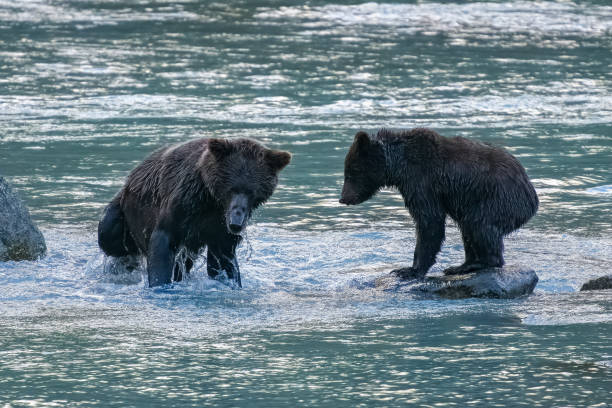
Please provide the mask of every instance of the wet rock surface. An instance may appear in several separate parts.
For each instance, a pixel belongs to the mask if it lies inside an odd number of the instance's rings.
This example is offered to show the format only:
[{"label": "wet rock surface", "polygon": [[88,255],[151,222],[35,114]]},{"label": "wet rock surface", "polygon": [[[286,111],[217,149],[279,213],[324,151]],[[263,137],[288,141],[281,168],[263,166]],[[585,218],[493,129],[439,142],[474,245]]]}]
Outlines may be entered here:
[{"label": "wet rock surface", "polygon": [[5,179],[0,176],[0,261],[8,261],[35,260],[44,256],[46,252],[46,245],[43,235],[33,222],[27,208],[23,202]]},{"label": "wet rock surface", "polygon": [[594,279],[587,282],[581,287],[580,291],[601,290],[612,289],[612,275],[609,275]]},{"label": "wet rock surface", "polygon": [[478,298],[514,298],[531,294],[539,280],[533,269],[513,266],[507,266],[502,268],[489,268],[466,274],[447,276],[433,276],[427,277],[423,280],[402,280],[390,275],[379,278],[376,285],[384,290],[407,290],[449,299]]}]

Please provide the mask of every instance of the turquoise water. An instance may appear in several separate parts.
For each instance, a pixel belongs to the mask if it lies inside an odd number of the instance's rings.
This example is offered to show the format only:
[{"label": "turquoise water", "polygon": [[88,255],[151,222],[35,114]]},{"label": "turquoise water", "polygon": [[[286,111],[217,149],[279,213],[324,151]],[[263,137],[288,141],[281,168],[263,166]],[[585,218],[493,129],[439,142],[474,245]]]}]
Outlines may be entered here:
[{"label": "turquoise water", "polygon": [[[612,72],[612,6],[605,1],[390,2],[386,3],[325,2],[81,1],[0,1],[0,172],[21,192],[46,237],[50,254],[40,262],[4,263],[0,273],[0,406],[43,406],[444,406],[604,407],[612,403],[612,293],[578,293],[585,280],[610,273],[612,254]],[[374,130],[380,127],[430,127],[445,135],[471,137],[505,146],[523,162],[542,201],[538,214],[524,229],[507,238],[506,262],[533,267],[541,278],[533,296],[515,300],[426,300],[407,292],[378,289],[373,281],[395,267],[410,264],[414,245],[413,225],[397,193],[388,190],[356,208],[338,205],[345,153],[357,129]],[[147,289],[140,274],[106,275],[95,235],[98,216],[131,169],[158,146],[206,136],[246,136],[294,153],[270,202],[255,215],[240,253],[244,289],[236,290],[207,278],[202,260],[190,280],[164,289]],[[461,261],[463,254],[458,230],[449,222],[446,243],[431,274]]]}]

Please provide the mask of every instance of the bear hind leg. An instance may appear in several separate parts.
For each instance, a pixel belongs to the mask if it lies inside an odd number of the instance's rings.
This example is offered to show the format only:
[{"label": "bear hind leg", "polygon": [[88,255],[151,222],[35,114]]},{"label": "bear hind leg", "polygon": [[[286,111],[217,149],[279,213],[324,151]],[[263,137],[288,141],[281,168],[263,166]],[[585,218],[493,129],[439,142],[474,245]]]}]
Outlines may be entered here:
[{"label": "bear hind leg", "polygon": [[122,257],[130,255],[137,255],[138,251],[136,245],[128,231],[125,222],[123,213],[118,199],[114,199],[107,206],[104,211],[101,219],[98,225],[98,244],[105,254],[114,257]]},{"label": "bear hind leg", "polygon": [[493,267],[501,267],[504,265],[503,250],[503,234],[499,229],[493,226],[485,226],[479,225],[472,228],[462,228],[462,236],[464,244],[466,258],[464,263],[460,266],[447,268],[444,272],[445,275],[452,275],[470,273],[482,269]]},{"label": "bear hind leg", "polygon": [[442,272],[446,275],[457,275],[467,273],[475,268],[471,266],[476,264],[477,255],[472,240],[467,232],[465,228],[461,228],[461,234],[464,247],[464,251],[465,257],[463,264],[447,268]]}]

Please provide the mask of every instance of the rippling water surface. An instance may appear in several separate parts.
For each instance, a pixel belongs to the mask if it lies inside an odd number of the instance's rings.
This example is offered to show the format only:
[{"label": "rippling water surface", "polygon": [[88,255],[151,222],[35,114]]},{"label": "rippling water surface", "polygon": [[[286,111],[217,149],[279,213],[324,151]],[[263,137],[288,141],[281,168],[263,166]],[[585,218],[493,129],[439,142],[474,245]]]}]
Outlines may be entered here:
[{"label": "rippling water surface", "polygon": [[[10,406],[399,406],[606,406],[612,403],[612,297],[609,292],[581,294],[577,289],[588,279],[610,273],[612,261],[612,72],[612,7],[605,1],[390,2],[116,1],[0,1],[0,172],[21,192],[47,239],[50,254],[41,262],[0,264],[0,402]],[[338,205],[344,155],[356,130],[381,128],[428,126],[447,136],[461,135],[505,146],[523,162],[542,201],[539,213],[524,229],[507,238],[506,261],[533,267],[541,278],[533,296],[516,300],[426,300],[409,293],[379,289],[373,282],[396,266],[410,263],[414,244],[413,225],[397,193],[388,190],[356,208]],[[128,171],[158,146],[206,136],[247,136],[294,154],[271,201],[255,215],[240,255],[244,288],[238,291],[206,277],[203,259],[190,280],[164,289],[148,289],[140,274],[104,274],[104,260],[96,246],[95,227],[103,206],[120,187]],[[432,274],[463,260],[461,241],[454,225],[448,224],[448,237]]]}]

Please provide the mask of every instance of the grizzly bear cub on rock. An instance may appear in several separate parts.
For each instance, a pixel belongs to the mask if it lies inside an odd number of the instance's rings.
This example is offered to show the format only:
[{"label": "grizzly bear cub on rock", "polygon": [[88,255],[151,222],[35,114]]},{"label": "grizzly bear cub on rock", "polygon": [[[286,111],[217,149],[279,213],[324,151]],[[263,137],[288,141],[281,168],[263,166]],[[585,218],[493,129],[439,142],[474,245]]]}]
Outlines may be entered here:
[{"label": "grizzly bear cub on rock", "polygon": [[[207,246],[207,274],[213,278],[223,271],[241,287],[241,281],[236,256],[236,248],[242,238],[239,234],[245,227],[253,211],[271,196],[277,184],[277,175],[290,161],[291,155],[287,152],[268,149],[256,142],[248,139],[199,139],[182,144],[162,148],[154,152],[130,173],[124,186],[105,209],[98,227],[98,245],[107,255],[119,258],[134,255],[146,255],[149,286],[156,286],[182,279],[182,270],[189,271],[198,252]],[[175,264],[175,256],[184,248],[188,256],[182,265]]]},{"label": "grizzly bear cub on rock", "polygon": [[393,274],[406,279],[422,279],[434,263],[445,236],[445,219],[448,214],[459,226],[464,244],[465,261],[462,265],[445,269],[444,274],[462,274],[490,267],[500,267],[504,265],[503,252],[503,237],[525,224],[536,212],[539,204],[535,190],[522,166],[515,157],[503,149],[461,137],[449,138],[441,136],[432,130],[419,128],[411,130],[394,131],[382,129],[373,137],[364,132],[358,132],[345,160],[345,176],[340,203],[351,205],[362,203],[370,198],[382,187],[396,187],[402,195],[405,203],[416,224],[416,244],[412,267],[393,270]]}]

